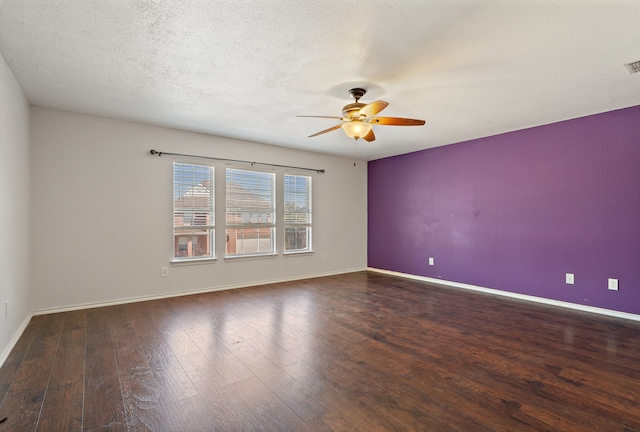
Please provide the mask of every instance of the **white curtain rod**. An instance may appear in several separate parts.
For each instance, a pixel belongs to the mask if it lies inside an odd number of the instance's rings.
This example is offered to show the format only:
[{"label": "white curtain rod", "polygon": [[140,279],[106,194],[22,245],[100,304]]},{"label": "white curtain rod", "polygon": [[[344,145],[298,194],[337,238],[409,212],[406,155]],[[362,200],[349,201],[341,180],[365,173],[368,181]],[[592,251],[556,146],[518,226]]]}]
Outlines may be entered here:
[{"label": "white curtain rod", "polygon": [[212,160],[245,163],[253,165],[258,165],[275,167],[296,169],[310,171],[314,171],[318,173],[325,173],[325,169],[320,169],[300,167],[267,163],[264,163],[248,161],[231,159],[210,157],[204,156],[193,155],[183,154],[164,152],[157,151],[152,149],[149,153],[152,155],[156,155],[160,156],[165,155],[180,156],[184,157],[197,158]]}]

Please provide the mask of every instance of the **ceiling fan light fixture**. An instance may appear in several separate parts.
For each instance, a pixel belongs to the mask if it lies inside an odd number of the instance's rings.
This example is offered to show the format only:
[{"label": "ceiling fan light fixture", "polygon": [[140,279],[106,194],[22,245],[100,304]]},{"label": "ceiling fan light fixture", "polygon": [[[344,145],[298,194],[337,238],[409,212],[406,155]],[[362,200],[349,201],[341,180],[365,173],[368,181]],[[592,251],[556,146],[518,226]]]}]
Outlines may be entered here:
[{"label": "ceiling fan light fixture", "polygon": [[348,137],[356,139],[356,140],[365,136],[371,131],[372,127],[370,123],[360,120],[351,120],[341,124],[341,128],[342,128]]}]

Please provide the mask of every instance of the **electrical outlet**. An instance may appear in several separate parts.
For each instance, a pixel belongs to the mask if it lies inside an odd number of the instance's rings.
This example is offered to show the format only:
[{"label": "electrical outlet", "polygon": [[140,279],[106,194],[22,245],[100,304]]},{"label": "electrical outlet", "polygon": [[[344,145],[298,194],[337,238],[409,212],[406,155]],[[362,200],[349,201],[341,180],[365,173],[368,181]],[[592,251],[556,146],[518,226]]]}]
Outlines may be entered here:
[{"label": "electrical outlet", "polygon": [[570,273],[566,273],[566,284],[570,284],[573,285],[574,283],[574,274]]},{"label": "electrical outlet", "polygon": [[323,256],[323,260],[326,261],[328,261],[328,253],[325,253]]},{"label": "electrical outlet", "polygon": [[161,277],[167,277],[169,276],[168,271],[168,267],[164,266],[166,267],[161,267]]},{"label": "electrical outlet", "polygon": [[608,289],[611,290],[618,290],[618,279],[610,278],[608,280]]},{"label": "electrical outlet", "polygon": [[434,264],[434,259],[433,257],[429,257],[428,260],[428,264],[431,266],[435,265]]}]

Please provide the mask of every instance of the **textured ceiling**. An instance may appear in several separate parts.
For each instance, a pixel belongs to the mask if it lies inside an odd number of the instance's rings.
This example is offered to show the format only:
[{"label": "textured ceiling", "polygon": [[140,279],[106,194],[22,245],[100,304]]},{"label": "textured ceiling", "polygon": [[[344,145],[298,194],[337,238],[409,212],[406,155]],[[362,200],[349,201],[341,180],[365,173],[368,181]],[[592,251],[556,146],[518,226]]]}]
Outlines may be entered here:
[{"label": "textured ceiling", "polygon": [[339,130],[312,139],[306,136],[334,125],[335,120],[299,118],[295,115],[340,115],[341,107],[351,101],[345,92],[357,84],[370,90],[361,102],[383,99],[391,103],[382,115],[426,119],[425,127],[374,127],[377,138],[372,144],[361,140],[355,144],[356,156],[370,160],[640,104],[640,74],[630,75],[623,64],[640,59],[640,1],[634,0],[483,0],[338,0],[222,0],[218,1],[122,0],[0,0],[0,51],[33,105],[45,106],[333,154],[353,156],[355,143]]}]

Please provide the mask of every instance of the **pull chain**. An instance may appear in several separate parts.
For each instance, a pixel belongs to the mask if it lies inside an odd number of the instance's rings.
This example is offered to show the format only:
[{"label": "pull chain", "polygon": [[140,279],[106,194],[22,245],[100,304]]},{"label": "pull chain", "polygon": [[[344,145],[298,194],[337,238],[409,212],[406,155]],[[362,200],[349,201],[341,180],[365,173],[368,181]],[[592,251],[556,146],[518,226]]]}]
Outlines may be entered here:
[{"label": "pull chain", "polygon": [[354,139],[353,148],[353,165],[355,168],[356,164],[356,145],[357,141],[358,140]]}]

